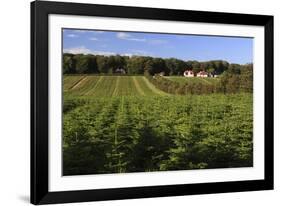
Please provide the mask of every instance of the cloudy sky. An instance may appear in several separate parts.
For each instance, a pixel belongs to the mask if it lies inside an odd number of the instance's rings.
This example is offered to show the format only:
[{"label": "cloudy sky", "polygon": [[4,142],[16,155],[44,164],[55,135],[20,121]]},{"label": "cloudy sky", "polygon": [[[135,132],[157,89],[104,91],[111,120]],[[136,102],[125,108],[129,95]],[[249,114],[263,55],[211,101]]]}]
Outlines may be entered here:
[{"label": "cloudy sky", "polygon": [[168,58],[172,57],[184,60],[196,60],[201,61],[222,59],[234,63],[249,63],[253,61],[253,38],[225,37],[211,36],[189,35],[163,34],[155,33],[127,32],[100,31],[94,30],[86,30],[64,29],[63,32],[63,51],[69,53],[75,53],[111,55],[117,54],[130,56],[133,55],[137,55],[159,57]]}]

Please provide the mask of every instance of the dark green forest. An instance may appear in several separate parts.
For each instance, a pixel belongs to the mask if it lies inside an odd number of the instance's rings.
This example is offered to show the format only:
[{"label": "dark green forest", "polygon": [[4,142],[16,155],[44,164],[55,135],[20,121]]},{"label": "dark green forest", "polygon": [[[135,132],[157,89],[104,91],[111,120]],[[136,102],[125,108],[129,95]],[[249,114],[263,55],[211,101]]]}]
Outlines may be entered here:
[{"label": "dark green forest", "polygon": [[157,74],[163,71],[167,75],[182,75],[185,70],[190,69],[196,73],[202,70],[212,73],[221,74],[226,71],[232,74],[240,74],[246,72],[252,68],[252,64],[245,64],[245,65],[229,63],[223,60],[215,60],[202,62],[196,61],[184,61],[179,59],[173,58],[156,58],[148,56],[122,56],[118,55],[112,56],[95,55],[73,54],[65,53],[63,56],[63,74],[113,74],[117,68],[121,68],[125,70],[127,74],[135,75],[139,74],[143,75],[146,71],[151,75]]}]

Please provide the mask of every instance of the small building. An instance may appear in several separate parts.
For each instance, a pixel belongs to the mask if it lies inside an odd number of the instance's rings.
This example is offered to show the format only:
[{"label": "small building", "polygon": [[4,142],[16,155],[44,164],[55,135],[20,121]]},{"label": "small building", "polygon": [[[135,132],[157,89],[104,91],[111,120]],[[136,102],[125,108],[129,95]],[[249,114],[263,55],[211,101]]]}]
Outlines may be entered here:
[{"label": "small building", "polygon": [[196,76],[199,77],[203,77],[204,78],[209,76],[208,72],[204,71],[199,71],[201,72],[198,72]]},{"label": "small building", "polygon": [[186,77],[194,77],[194,72],[191,70],[187,70],[182,74]]},{"label": "small building", "polygon": [[214,72],[208,73],[208,77],[210,77],[217,78],[218,76],[218,74],[215,70]]},{"label": "small building", "polygon": [[209,73],[208,77],[218,78],[217,77],[219,76],[217,74],[213,73]]},{"label": "small building", "polygon": [[165,76],[165,72],[161,72],[160,71],[159,76]]},{"label": "small building", "polygon": [[115,71],[115,73],[124,74],[126,74],[126,71],[122,68],[117,68]]}]

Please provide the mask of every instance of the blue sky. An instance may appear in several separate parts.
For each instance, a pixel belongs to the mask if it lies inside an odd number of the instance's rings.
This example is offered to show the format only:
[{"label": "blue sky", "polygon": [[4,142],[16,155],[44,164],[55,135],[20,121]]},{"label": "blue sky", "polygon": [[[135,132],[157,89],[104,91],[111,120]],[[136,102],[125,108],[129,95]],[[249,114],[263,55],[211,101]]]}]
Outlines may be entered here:
[{"label": "blue sky", "polygon": [[154,33],[128,32],[99,31],[95,30],[86,30],[64,29],[63,32],[63,52],[76,53],[110,55],[120,54],[129,56],[134,55],[151,56],[155,57],[170,58],[172,57],[184,60],[196,60],[200,61],[215,60],[221,59],[233,63],[245,64],[253,61],[253,38],[229,37],[213,36],[191,35],[166,34]]}]

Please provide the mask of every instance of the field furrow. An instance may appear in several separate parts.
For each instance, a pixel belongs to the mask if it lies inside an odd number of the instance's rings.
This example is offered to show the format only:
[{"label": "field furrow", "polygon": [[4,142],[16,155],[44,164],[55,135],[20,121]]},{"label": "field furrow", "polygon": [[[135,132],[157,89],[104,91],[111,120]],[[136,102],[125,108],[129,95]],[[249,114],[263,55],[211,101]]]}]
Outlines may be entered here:
[{"label": "field furrow", "polygon": [[113,95],[116,85],[116,81],[117,81],[116,77],[110,76],[103,76],[102,80],[97,85],[94,92],[91,96],[98,97],[111,97]]},{"label": "field furrow", "polygon": [[117,96],[119,90],[120,84],[120,76],[118,76],[117,79],[115,89],[114,88],[113,96]]},{"label": "field furrow", "polygon": [[83,84],[83,83],[87,78],[87,76],[84,76],[81,78],[76,82],[68,89],[72,90],[78,88],[79,86]]},{"label": "field furrow", "polygon": [[214,78],[208,77],[204,78],[200,77],[184,77],[174,76],[170,76],[168,77],[164,77],[172,81],[174,81],[181,84],[191,83],[189,84],[198,83],[207,84],[209,85],[218,83],[219,79],[220,78]]},{"label": "field furrow", "polygon": [[137,81],[138,82],[140,87],[143,92],[144,92],[145,96],[155,96],[155,95],[157,96],[149,87],[146,83],[144,78],[142,77],[136,77]]},{"label": "field furrow", "polygon": [[91,89],[96,82],[98,78],[99,77],[94,76],[84,76],[86,77],[81,80],[73,87],[69,90],[68,91],[69,94],[80,95],[78,96],[84,95],[87,91]]},{"label": "field furrow", "polygon": [[101,77],[95,78],[95,82],[94,80],[90,86],[89,84],[89,88],[84,92],[84,95],[88,95],[86,96],[94,94],[96,90],[97,84],[98,86],[101,81],[102,81],[103,77],[102,75]]},{"label": "field furrow", "polygon": [[82,80],[86,77],[84,76],[65,76],[64,79],[63,83],[64,91],[66,91],[70,90]]},{"label": "field furrow", "polygon": [[94,76],[92,75],[86,76],[64,76],[64,91],[66,95],[82,96],[97,97],[102,97],[123,96],[164,96],[168,94],[158,89],[152,84],[143,76]]},{"label": "field furrow", "polygon": [[168,95],[170,95],[158,89],[152,84],[149,82],[147,78],[143,77],[142,77],[146,85],[154,94],[162,96]]},{"label": "field furrow", "polygon": [[136,90],[139,92],[137,93],[143,96],[145,95],[145,94],[140,85],[137,79],[135,78],[137,77],[133,77],[134,84],[136,88]]}]

